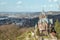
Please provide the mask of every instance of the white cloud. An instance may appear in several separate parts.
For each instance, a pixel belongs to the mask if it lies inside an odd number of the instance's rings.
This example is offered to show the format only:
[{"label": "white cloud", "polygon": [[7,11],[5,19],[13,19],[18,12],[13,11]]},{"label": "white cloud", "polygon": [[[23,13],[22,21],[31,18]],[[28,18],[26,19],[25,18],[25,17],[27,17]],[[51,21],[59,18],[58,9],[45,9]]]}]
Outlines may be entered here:
[{"label": "white cloud", "polygon": [[47,0],[50,2],[57,2],[59,0]]},{"label": "white cloud", "polygon": [[15,4],[19,4],[18,5],[22,3],[22,1],[19,1]]},{"label": "white cloud", "polygon": [[48,7],[46,6],[48,5],[42,5],[39,7],[44,8]]},{"label": "white cloud", "polygon": [[0,2],[0,5],[4,5],[8,3],[5,2]]},{"label": "white cloud", "polygon": [[50,2],[52,2],[52,0],[47,0]]},{"label": "white cloud", "polygon": [[59,5],[55,5],[57,9],[58,7],[59,9]]},{"label": "white cloud", "polygon": [[51,4],[50,3],[49,8],[59,8],[59,6],[57,5],[53,5]]},{"label": "white cloud", "polygon": [[22,6],[19,4],[22,4],[22,1],[17,1],[16,4],[17,5],[16,8],[20,8]]},{"label": "white cloud", "polygon": [[57,2],[59,0],[54,0],[52,1]]},{"label": "white cloud", "polygon": [[55,7],[51,4],[49,5],[43,5],[40,7],[45,8],[51,8]]},{"label": "white cloud", "polygon": [[19,8],[22,6],[18,5],[15,7]]},{"label": "white cloud", "polygon": [[44,5],[42,6],[45,8],[48,6]]},{"label": "white cloud", "polygon": [[50,7],[51,8],[54,6],[51,4]]},{"label": "white cloud", "polygon": [[42,6],[46,9],[49,8],[53,8],[53,5],[51,4],[49,5],[44,5]]}]

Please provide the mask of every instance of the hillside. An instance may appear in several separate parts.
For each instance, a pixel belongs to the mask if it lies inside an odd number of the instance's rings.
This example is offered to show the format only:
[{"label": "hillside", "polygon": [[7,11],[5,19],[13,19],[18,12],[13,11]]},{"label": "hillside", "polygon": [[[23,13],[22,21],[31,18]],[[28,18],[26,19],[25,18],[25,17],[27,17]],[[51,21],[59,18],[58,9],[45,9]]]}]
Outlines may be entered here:
[{"label": "hillside", "polygon": [[[0,40],[17,40],[17,36],[18,37],[24,34],[26,34],[24,33],[30,30],[35,28],[22,28],[16,27],[16,25],[9,24],[11,25],[6,25],[0,26]],[[26,37],[26,36],[25,35],[25,37]]]}]

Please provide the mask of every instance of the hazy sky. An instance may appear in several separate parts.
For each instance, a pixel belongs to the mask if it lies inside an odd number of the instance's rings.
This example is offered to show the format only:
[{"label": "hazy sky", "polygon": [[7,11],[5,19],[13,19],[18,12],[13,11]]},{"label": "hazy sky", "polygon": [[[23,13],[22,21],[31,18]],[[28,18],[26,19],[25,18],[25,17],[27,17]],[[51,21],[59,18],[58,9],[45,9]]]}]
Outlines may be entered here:
[{"label": "hazy sky", "polygon": [[42,11],[44,9],[46,11],[58,11],[59,9],[58,10],[59,6],[58,5],[60,4],[60,0],[0,0],[0,12],[31,12]]}]

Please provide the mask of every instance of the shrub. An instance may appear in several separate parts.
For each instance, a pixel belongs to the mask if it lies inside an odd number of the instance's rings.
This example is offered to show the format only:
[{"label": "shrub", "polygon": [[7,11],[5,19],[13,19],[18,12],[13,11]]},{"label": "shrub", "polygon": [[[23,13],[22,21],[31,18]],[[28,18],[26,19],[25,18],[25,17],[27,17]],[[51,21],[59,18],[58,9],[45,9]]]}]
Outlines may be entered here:
[{"label": "shrub", "polygon": [[58,18],[55,23],[55,28],[57,35],[58,38],[60,38],[60,21],[59,23]]}]

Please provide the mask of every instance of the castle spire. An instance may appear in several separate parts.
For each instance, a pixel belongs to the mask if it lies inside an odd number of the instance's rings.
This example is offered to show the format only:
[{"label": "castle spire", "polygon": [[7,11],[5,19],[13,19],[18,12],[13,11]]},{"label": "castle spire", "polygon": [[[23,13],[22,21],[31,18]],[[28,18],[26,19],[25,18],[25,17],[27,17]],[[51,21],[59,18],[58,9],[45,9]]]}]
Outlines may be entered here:
[{"label": "castle spire", "polygon": [[42,15],[45,15],[45,12],[43,8],[42,13]]}]

